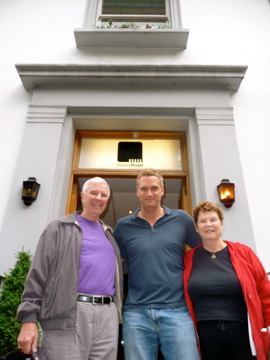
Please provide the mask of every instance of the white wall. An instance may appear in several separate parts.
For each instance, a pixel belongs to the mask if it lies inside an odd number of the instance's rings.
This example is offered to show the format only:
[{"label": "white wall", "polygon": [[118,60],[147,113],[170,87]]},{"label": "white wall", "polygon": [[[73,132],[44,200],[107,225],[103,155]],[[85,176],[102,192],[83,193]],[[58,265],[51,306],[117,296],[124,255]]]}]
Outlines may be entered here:
[{"label": "white wall", "polygon": [[[183,17],[183,26],[190,29],[188,45],[185,55],[187,62],[198,63],[249,65],[246,76],[241,85],[239,91],[231,96],[231,103],[234,109],[234,114],[237,138],[244,176],[256,244],[257,252],[267,271],[270,271],[270,237],[267,230],[269,221],[268,206],[270,199],[269,183],[270,171],[270,163],[269,159],[270,151],[270,109],[269,105],[270,97],[270,49],[269,45],[270,23],[270,3],[266,0],[237,0],[220,1],[212,0],[203,1],[189,0],[181,1]],[[241,239],[234,239],[234,241],[241,241]],[[237,195],[237,183],[236,185],[236,197]]]},{"label": "white wall", "polygon": [[[80,50],[76,48],[73,30],[82,26],[84,13],[85,0],[50,0],[42,1],[28,0],[22,1],[10,0],[0,4],[0,39],[2,44],[0,63],[0,106],[2,118],[0,122],[0,165],[1,169],[0,204],[0,229],[3,228],[2,220],[6,211],[10,192],[19,189],[11,189],[26,120],[31,94],[25,91],[15,68],[14,63],[65,63],[86,63],[115,64],[119,63],[164,64],[215,64],[248,65],[248,70],[238,92],[231,95],[231,104],[234,109],[234,115],[237,138],[248,197],[257,252],[267,270],[270,271],[270,244],[268,232],[268,205],[270,198],[268,183],[270,172],[269,156],[270,152],[270,109],[269,105],[270,93],[270,49],[269,44],[270,22],[270,4],[268,0],[229,0],[225,1],[209,0],[181,0],[183,26],[191,30],[186,51],[151,49],[102,49]],[[0,259],[3,255],[3,244],[0,244]],[[237,234],[237,238],[230,240],[241,241],[241,234]],[[12,217],[12,209],[8,209]],[[16,226],[16,217],[13,224]]]},{"label": "white wall", "polygon": [[0,161],[1,175],[0,197],[1,201],[0,208],[0,228],[1,230],[3,216],[6,210],[8,198],[23,134],[28,106],[32,93],[27,93],[22,86],[20,79],[15,68],[15,63],[65,63],[74,62],[78,53],[74,40],[73,29],[82,25],[85,4],[84,0],[53,0],[43,1],[27,0],[21,1],[11,0],[0,4],[0,38],[1,44],[0,71],[0,106],[2,118],[0,122]]}]

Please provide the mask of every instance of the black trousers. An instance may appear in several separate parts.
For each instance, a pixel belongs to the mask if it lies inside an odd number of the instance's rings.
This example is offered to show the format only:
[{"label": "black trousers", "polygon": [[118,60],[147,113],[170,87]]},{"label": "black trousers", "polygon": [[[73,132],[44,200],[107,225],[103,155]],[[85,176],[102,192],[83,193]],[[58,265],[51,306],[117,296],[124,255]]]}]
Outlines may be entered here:
[{"label": "black trousers", "polygon": [[248,329],[248,324],[243,322],[238,322],[219,320],[215,321],[198,321],[197,324],[202,356],[202,360],[253,360],[257,358],[252,356],[249,342]]}]

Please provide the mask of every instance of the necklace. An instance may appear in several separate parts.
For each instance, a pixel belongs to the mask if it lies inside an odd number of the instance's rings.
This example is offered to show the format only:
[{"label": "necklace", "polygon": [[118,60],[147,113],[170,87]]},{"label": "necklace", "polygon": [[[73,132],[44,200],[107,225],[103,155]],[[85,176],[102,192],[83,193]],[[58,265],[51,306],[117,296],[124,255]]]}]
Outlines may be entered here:
[{"label": "necklace", "polygon": [[225,243],[225,246],[222,246],[221,244],[221,248],[213,252],[209,250],[206,249],[204,245],[204,249],[211,254],[211,258],[214,259],[216,259],[217,258],[216,253],[223,249],[223,248],[227,246]]}]

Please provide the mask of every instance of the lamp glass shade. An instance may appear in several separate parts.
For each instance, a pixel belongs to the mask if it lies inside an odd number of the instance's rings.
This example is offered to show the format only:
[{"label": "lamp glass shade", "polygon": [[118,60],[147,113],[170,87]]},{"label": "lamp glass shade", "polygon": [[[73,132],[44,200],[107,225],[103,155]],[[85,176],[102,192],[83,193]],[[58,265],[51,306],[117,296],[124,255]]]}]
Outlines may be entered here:
[{"label": "lamp glass shade", "polygon": [[40,186],[40,184],[36,182],[36,178],[32,177],[29,177],[28,180],[24,181],[23,182],[22,199],[24,203],[24,204],[28,206],[32,204],[32,202],[36,200],[37,198]]},{"label": "lamp glass shade", "polygon": [[217,187],[220,201],[224,204],[224,206],[228,208],[232,206],[232,205],[235,201],[235,187],[234,183],[232,183],[227,179],[223,179],[219,185]]}]

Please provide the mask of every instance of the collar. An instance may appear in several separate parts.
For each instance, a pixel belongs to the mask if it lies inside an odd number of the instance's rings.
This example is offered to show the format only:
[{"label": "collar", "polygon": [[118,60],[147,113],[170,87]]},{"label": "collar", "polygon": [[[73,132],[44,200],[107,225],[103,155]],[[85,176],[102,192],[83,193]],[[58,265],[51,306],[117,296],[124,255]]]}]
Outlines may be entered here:
[{"label": "collar", "polygon": [[[76,211],[76,212],[69,214],[66,215],[57,219],[58,221],[66,223],[74,223],[79,226],[78,222],[77,221],[76,214],[81,215],[82,211]],[[111,227],[107,225],[100,219],[99,218],[99,222],[102,226],[105,233],[108,229],[112,234],[113,232],[113,231]]]},{"label": "collar", "polygon": [[[164,206],[160,206],[165,210],[164,213],[164,217],[165,215],[169,215],[173,212],[172,211],[171,209]],[[140,218],[141,219],[138,215],[138,212],[142,209],[140,208],[136,210],[131,216],[131,218],[135,220],[136,218]]]}]

